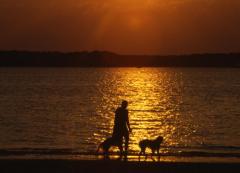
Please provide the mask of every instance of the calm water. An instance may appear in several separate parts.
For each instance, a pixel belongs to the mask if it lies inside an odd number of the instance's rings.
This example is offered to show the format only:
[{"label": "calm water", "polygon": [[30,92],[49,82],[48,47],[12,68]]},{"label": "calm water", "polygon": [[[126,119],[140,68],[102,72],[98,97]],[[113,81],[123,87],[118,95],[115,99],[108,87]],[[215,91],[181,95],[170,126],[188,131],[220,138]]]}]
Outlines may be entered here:
[{"label": "calm water", "polygon": [[18,155],[41,157],[47,155],[51,156],[74,157],[91,154],[95,151],[99,143],[111,135],[115,111],[123,98],[129,101],[130,122],[133,129],[130,139],[130,153],[134,155],[139,152],[138,143],[141,139],[154,138],[160,135],[165,136],[162,151],[166,156],[186,155],[191,156],[223,156],[240,158],[240,75],[240,70],[236,69],[191,68],[65,68],[0,68],[0,149],[3,157],[12,157]]}]

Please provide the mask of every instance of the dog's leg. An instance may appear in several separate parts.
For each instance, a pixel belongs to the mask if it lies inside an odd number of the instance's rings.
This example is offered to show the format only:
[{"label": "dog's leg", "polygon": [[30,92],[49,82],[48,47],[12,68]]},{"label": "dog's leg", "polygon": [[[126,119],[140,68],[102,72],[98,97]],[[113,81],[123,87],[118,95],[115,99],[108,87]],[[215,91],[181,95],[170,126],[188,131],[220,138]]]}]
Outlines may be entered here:
[{"label": "dog's leg", "polygon": [[106,146],[104,147],[103,148],[103,153],[105,157],[109,157],[109,152],[110,146]]},{"label": "dog's leg", "polygon": [[141,151],[139,153],[139,162],[141,159],[141,155],[143,154],[143,150],[141,148]]},{"label": "dog's leg", "polygon": [[106,160],[110,160],[109,154],[107,153],[104,154],[104,159]]},{"label": "dog's leg", "polygon": [[152,153],[152,156],[156,155],[155,154],[155,149],[151,149]]},{"label": "dog's leg", "polygon": [[148,156],[145,151],[146,150],[145,148],[143,153],[145,156],[145,161],[146,161]]},{"label": "dog's leg", "polygon": [[158,161],[160,161],[160,148],[157,149]]},{"label": "dog's leg", "polygon": [[155,161],[154,156],[155,154],[155,150],[153,149],[151,149],[152,153],[151,154],[151,158],[154,162]]}]

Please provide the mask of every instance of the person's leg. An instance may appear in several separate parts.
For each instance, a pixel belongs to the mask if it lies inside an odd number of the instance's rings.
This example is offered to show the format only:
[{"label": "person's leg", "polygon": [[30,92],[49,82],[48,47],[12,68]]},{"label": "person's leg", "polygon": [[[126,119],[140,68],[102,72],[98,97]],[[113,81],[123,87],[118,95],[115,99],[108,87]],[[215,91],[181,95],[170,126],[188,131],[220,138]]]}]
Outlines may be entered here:
[{"label": "person's leg", "polygon": [[128,150],[129,138],[129,134],[127,133],[124,134],[125,146],[125,151],[127,154]]}]

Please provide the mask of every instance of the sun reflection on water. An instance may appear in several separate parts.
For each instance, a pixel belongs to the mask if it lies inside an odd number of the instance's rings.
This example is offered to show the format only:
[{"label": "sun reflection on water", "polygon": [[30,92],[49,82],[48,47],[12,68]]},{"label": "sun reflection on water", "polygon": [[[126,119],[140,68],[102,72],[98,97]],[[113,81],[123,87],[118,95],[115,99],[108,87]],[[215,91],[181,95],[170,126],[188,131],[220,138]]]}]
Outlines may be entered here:
[{"label": "sun reflection on water", "polygon": [[[121,74],[114,70],[113,78],[117,77],[119,82],[115,85],[111,86],[114,93],[115,98],[109,104],[115,107],[120,103],[123,98],[129,101],[129,113],[130,123],[133,130],[130,136],[130,143],[129,147],[130,151],[134,152],[138,152],[139,148],[138,144],[140,140],[147,139],[153,139],[159,136],[164,136],[164,145],[173,145],[172,136],[176,133],[177,128],[173,122],[174,121],[175,123],[179,113],[175,111],[176,105],[172,108],[171,103],[169,89],[166,85],[166,81],[168,77],[164,72],[159,73],[159,69],[151,69],[151,72],[147,69],[125,69],[127,71],[121,70]],[[109,124],[107,129],[110,136],[112,131],[114,115],[113,110],[108,118],[107,124]],[[108,94],[102,97],[107,97],[108,101],[110,96]],[[102,136],[101,141],[105,138]]]},{"label": "sun reflection on water", "polygon": [[[190,113],[186,111],[186,109],[193,110],[187,107],[191,101],[185,99],[189,98],[183,90],[183,86],[186,81],[180,72],[172,71],[166,68],[122,68],[121,70],[117,69],[111,69],[105,77],[98,79],[98,89],[101,94],[101,98],[96,102],[99,103],[96,107],[96,114],[94,122],[96,128],[90,141],[94,141],[94,145],[96,146],[106,138],[111,136],[114,122],[114,112],[120,104],[122,100],[128,100],[129,104],[129,116],[131,127],[133,130],[130,135],[129,148],[129,152],[135,154],[139,153],[140,149],[138,145],[139,141],[146,139],[154,139],[159,136],[163,136],[164,140],[162,144],[161,152],[164,153],[180,152],[185,147],[190,146],[198,146],[202,144],[204,140],[202,135],[195,135],[201,127],[199,120]],[[112,148],[114,152],[119,150],[116,148]],[[151,151],[147,150],[148,154]]]}]

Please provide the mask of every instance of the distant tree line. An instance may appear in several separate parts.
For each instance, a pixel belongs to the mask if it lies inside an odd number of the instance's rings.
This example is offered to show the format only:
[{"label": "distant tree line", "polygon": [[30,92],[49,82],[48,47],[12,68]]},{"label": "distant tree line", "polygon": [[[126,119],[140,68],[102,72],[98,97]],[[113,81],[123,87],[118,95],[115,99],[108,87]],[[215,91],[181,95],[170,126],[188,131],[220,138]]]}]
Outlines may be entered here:
[{"label": "distant tree line", "polygon": [[104,51],[98,51],[86,52],[88,51],[64,53],[60,52],[43,52],[21,51],[0,51],[0,67],[240,67],[240,53],[218,54],[202,54],[180,55],[169,55],[165,56],[155,55],[121,55],[110,52]]}]

